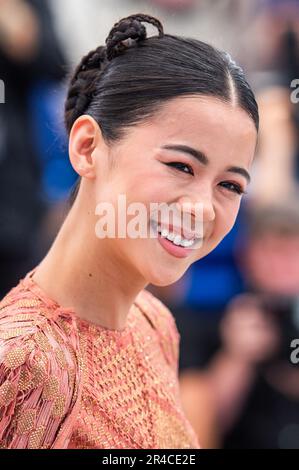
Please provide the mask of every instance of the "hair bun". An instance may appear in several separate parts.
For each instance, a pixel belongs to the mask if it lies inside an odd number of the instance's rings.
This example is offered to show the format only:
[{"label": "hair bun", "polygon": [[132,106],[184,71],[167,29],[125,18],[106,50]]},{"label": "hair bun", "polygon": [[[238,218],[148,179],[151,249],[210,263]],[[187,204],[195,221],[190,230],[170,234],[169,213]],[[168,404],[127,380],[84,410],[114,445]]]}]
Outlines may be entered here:
[{"label": "hair bun", "polygon": [[164,34],[161,22],[155,18],[148,15],[140,14],[135,14],[122,19],[113,26],[106,40],[106,51],[107,59],[110,60],[119,55],[131,45],[132,41],[138,42],[146,39],[147,35],[146,29],[142,22],[145,22],[154,25],[158,30],[160,38]]}]

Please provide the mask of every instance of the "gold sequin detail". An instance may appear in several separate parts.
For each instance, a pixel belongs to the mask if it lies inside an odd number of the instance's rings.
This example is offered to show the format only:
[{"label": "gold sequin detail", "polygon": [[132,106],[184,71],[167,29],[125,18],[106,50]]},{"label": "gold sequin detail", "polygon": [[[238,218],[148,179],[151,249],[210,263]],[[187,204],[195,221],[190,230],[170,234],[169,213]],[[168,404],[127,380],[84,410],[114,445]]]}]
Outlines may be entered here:
[{"label": "gold sequin detail", "polygon": [[12,320],[16,322],[19,321],[25,321],[23,322],[31,321],[36,319],[36,314],[32,313],[17,313],[19,314],[15,314],[12,316]]},{"label": "gold sequin detail", "polygon": [[69,336],[72,331],[72,327],[65,319],[59,318],[58,317],[57,322],[59,326],[66,335]]},{"label": "gold sequin detail", "polygon": [[[3,357],[4,365],[11,370],[25,363],[25,366],[10,375],[15,379],[0,388],[0,403],[8,404],[16,400],[14,412],[10,424],[10,432],[0,444],[9,447],[12,436],[19,433],[21,442],[26,440],[28,448],[50,448],[58,434],[62,439],[61,443],[68,447],[118,449],[133,448],[192,448],[198,444],[180,408],[177,379],[175,368],[176,360],[173,353],[177,351],[177,342],[172,341],[175,336],[175,326],[164,306],[144,294],[140,296],[140,303],[135,306],[128,322],[129,335],[122,335],[70,321],[72,315],[66,315],[47,307],[42,300],[30,298],[31,293],[20,290],[5,299],[9,311],[0,316],[0,336],[3,340],[26,335],[18,344],[14,341],[12,350]],[[76,403],[73,427],[69,427],[64,418],[70,414]],[[38,386],[43,388],[29,393]],[[5,303],[1,302],[0,308],[5,308]],[[170,361],[165,360],[163,350]],[[16,382],[15,389],[10,385]]]},{"label": "gold sequin detail", "polygon": [[27,328],[23,328],[19,327],[17,328],[13,328],[2,331],[0,331],[0,339],[9,339],[11,338],[20,336],[28,331],[28,329]]},{"label": "gold sequin detail", "polygon": [[34,335],[34,338],[38,345],[42,350],[42,351],[47,352],[51,350],[52,350],[52,348],[46,336],[43,332],[39,332]]},{"label": "gold sequin detail", "polygon": [[27,342],[26,340],[25,347],[26,349],[29,353],[35,349],[36,349],[36,343],[32,340],[28,340]]},{"label": "gold sequin detail", "polygon": [[52,412],[52,416],[56,418],[60,418],[63,417],[64,413],[65,405],[65,396],[61,394],[55,399],[54,406]]},{"label": "gold sequin detail", "polygon": [[157,448],[162,449],[179,449],[177,448],[184,449],[193,448],[194,443],[190,439],[190,432],[188,432],[182,417],[180,418],[164,410],[154,403],[151,404],[155,407],[155,413],[156,419],[155,423],[157,443]]},{"label": "gold sequin detail", "polygon": [[35,409],[31,409],[23,412],[23,414],[18,418],[17,425],[17,431],[19,434],[23,434],[32,431],[35,427],[36,415],[37,411]]},{"label": "gold sequin detail", "polygon": [[9,306],[9,305],[13,303],[13,299],[14,300],[12,295],[10,294],[8,294],[0,303],[0,310],[4,309]]},{"label": "gold sequin detail", "polygon": [[21,347],[16,347],[7,353],[7,354],[4,360],[4,364],[7,368],[14,369],[22,365],[26,360],[26,351]]},{"label": "gold sequin detail", "polygon": [[42,397],[42,398],[46,400],[54,400],[56,397],[58,393],[59,385],[59,381],[57,377],[53,377],[53,376],[46,380],[43,390]]},{"label": "gold sequin detail", "polygon": [[17,391],[17,386],[8,381],[5,381],[0,387],[0,406],[6,406],[15,398]]},{"label": "gold sequin detail", "polygon": [[68,371],[69,383],[72,388],[74,385],[76,374],[76,372],[74,368],[69,368]]},{"label": "gold sequin detail", "polygon": [[[79,331],[80,349],[83,359],[83,385],[81,405],[76,425],[69,446],[71,448],[103,448],[107,449],[142,448],[199,448],[196,437],[183,414],[177,391],[178,385],[171,342],[172,334],[170,320],[165,312],[161,313],[161,321],[157,321],[158,310],[142,297],[142,310],[136,308],[135,323],[132,318],[132,343],[128,337],[106,334],[106,332],[94,333],[92,337],[83,329]],[[146,308],[147,314],[141,315]],[[155,331],[158,324],[160,331]],[[161,308],[158,302],[155,307]],[[165,354],[170,361],[164,359]]]},{"label": "gold sequin detail", "polygon": [[42,384],[45,380],[47,376],[47,373],[42,362],[40,363],[34,364],[31,369],[32,373],[32,383],[34,387],[37,387]]},{"label": "gold sequin detail", "polygon": [[58,363],[61,368],[63,369],[67,367],[67,364],[65,356],[62,350],[58,348],[55,351],[55,355]]},{"label": "gold sequin detail", "polygon": [[49,325],[47,325],[44,329],[48,334],[51,337],[53,337],[58,345],[64,345],[65,343],[65,342],[59,333],[55,328],[53,328]]},{"label": "gold sequin detail", "polygon": [[41,444],[45,431],[45,426],[40,426],[31,432],[28,443],[28,448],[30,449],[34,449],[41,448]]},{"label": "gold sequin detail", "polygon": [[32,377],[28,369],[22,368],[20,374],[20,375],[18,383],[18,387],[19,391],[26,391],[33,387],[33,383],[31,377]]},{"label": "gold sequin detail", "polygon": [[27,308],[31,307],[35,307],[40,305],[41,303],[40,301],[33,299],[22,299],[15,302],[14,306],[19,307],[27,307]]},{"label": "gold sequin detail", "polygon": [[67,348],[71,358],[71,362],[75,365],[77,364],[77,357],[75,352],[72,347],[69,347]]}]

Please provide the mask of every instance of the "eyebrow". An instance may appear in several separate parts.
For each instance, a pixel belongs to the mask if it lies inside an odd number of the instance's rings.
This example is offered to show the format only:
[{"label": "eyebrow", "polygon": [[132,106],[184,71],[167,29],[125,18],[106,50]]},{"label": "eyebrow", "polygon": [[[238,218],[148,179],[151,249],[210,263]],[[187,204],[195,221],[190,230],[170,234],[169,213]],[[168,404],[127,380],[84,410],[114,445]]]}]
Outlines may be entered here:
[{"label": "eyebrow", "polygon": [[[201,164],[205,165],[205,166],[209,164],[209,160],[205,153],[201,151],[185,145],[181,145],[174,144],[170,145],[166,145],[161,147],[163,149],[175,151],[188,154],[199,161]],[[238,174],[242,176],[246,179],[249,184],[251,180],[251,179],[250,175],[246,169],[241,167],[235,166],[231,166],[225,169],[225,171]]]}]

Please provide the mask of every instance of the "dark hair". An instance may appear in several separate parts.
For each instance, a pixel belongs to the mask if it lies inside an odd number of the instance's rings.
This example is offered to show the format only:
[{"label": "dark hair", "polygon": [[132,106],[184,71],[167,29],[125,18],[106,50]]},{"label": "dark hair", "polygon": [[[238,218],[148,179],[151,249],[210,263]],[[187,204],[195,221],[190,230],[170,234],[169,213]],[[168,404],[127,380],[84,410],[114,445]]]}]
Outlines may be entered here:
[{"label": "dark hair", "polygon": [[[235,102],[251,116],[257,130],[259,121],[257,104],[252,91],[244,76],[242,69],[232,60],[229,54],[198,40],[164,34],[162,24],[155,18],[142,14],[135,14],[121,20],[114,25],[106,40],[106,46],[100,46],[83,57],[71,78],[65,106],[65,122],[68,133],[77,118],[84,113],[92,116],[98,123],[107,142],[112,142],[121,138],[128,127],[135,125],[154,114],[164,102],[179,96],[196,94],[214,96],[226,102]],[[158,29],[158,36],[147,37],[146,29],[142,22],[150,23]]]}]

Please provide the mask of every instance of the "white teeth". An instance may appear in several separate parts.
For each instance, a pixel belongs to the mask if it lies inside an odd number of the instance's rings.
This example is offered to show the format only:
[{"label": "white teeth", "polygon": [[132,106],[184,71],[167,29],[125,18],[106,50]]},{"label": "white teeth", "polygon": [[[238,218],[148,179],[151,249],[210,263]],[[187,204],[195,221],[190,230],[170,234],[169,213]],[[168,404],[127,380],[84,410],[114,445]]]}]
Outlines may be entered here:
[{"label": "white teeth", "polygon": [[160,232],[162,237],[166,238],[171,241],[176,245],[179,245],[185,247],[189,247],[193,245],[195,240],[188,240],[183,238],[182,239],[180,235],[174,233],[168,232],[168,230],[163,228],[161,232],[159,229],[159,233]]},{"label": "white teeth", "polygon": [[194,242],[193,240],[189,240],[183,239],[181,242],[181,243],[184,247],[188,247],[192,246]]},{"label": "white teeth", "polygon": [[[166,238],[169,239],[169,240],[174,242],[175,238],[176,238],[176,234],[168,232],[167,233]],[[178,236],[179,238],[180,240],[180,236]]]},{"label": "white teeth", "polygon": [[188,247],[192,246],[195,242],[196,241],[195,239],[191,240],[185,239],[183,238],[179,235],[175,233],[171,232],[164,228],[162,230],[161,228],[157,222],[153,221],[152,220],[152,225],[154,229],[158,231],[161,235],[162,237],[166,238],[171,241],[176,245],[179,245],[184,247]]},{"label": "white teeth", "polygon": [[181,244],[181,239],[180,235],[176,235],[173,241],[173,243],[177,245]]}]

